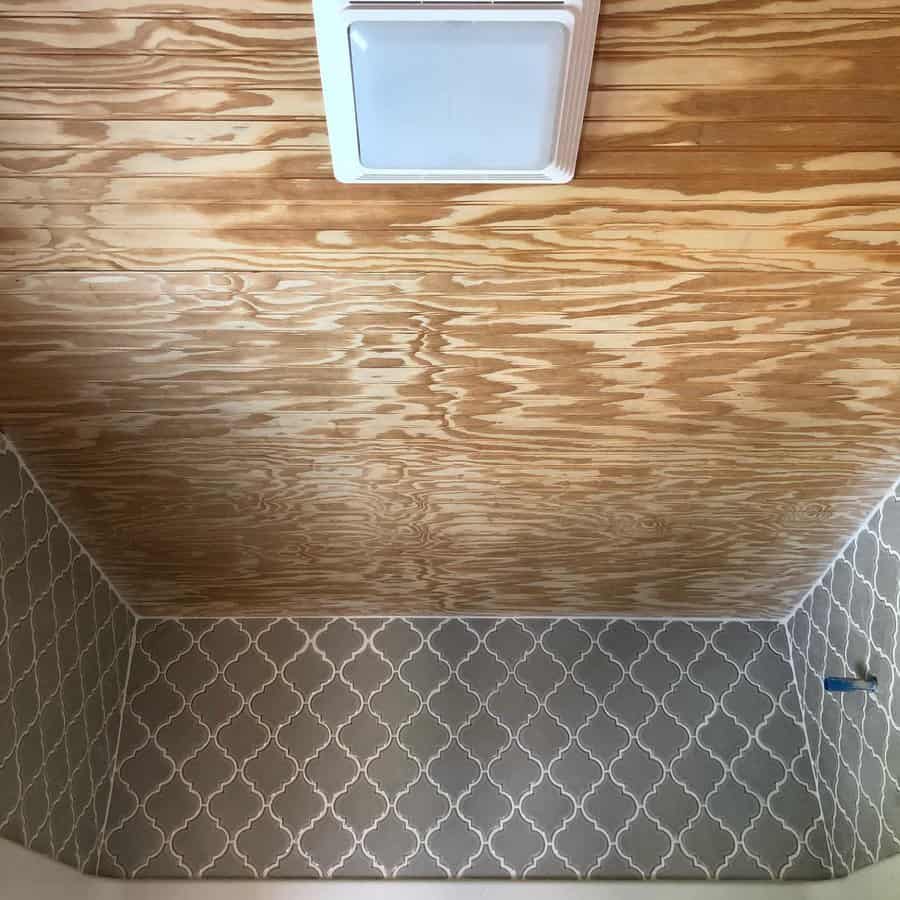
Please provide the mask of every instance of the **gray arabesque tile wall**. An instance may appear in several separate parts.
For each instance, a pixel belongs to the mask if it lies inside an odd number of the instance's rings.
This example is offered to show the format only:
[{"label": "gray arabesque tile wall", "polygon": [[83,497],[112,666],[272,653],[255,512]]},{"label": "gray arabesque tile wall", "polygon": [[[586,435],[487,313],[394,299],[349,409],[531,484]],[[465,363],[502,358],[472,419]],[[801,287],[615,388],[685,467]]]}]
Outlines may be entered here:
[{"label": "gray arabesque tile wall", "polygon": [[[900,599],[900,501],[895,488],[878,507],[805,600],[789,623],[795,666],[826,825],[833,852],[835,872],[839,875],[900,852]],[[873,674],[880,680],[877,694],[825,694],[821,678],[825,674]]]},{"label": "gray arabesque tile wall", "polygon": [[52,508],[0,434],[0,673],[0,835],[87,871],[96,871],[109,797],[135,619]]},{"label": "gray arabesque tile wall", "polygon": [[342,619],[140,620],[102,870],[131,877],[548,877],[825,878],[830,864],[789,656],[786,630],[781,623],[450,618],[446,619]]},{"label": "gray arabesque tile wall", "polygon": [[[890,495],[788,623],[522,619],[307,619],[137,620],[130,615],[0,437],[0,567],[3,601],[0,641],[0,834],[83,868],[126,877],[549,877],[819,878],[844,872],[900,850],[900,680],[897,684],[900,563],[900,501]],[[876,672],[881,682],[877,697],[822,696],[821,675],[856,668]],[[124,708],[122,704],[132,635],[137,634]]]}]

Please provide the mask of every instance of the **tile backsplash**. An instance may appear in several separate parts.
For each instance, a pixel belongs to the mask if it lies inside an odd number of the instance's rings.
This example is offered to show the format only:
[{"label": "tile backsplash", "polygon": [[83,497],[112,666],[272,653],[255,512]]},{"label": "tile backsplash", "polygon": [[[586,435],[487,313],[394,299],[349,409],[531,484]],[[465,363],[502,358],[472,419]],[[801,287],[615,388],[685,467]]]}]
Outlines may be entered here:
[{"label": "tile backsplash", "polygon": [[87,871],[96,870],[115,759],[134,618],[63,523],[11,448],[0,434],[0,662],[0,836]]},{"label": "tile backsplash", "polygon": [[783,625],[670,621],[489,619],[284,619],[140,620],[101,871],[129,877],[552,877],[819,878],[829,875],[830,863]]},{"label": "tile backsplash", "polygon": [[[806,599],[789,623],[796,672],[826,826],[833,852],[836,875],[843,874],[900,852],[900,625],[900,501],[895,490],[886,497]],[[823,692],[823,675],[875,674],[879,681],[877,694],[832,694]]]}]

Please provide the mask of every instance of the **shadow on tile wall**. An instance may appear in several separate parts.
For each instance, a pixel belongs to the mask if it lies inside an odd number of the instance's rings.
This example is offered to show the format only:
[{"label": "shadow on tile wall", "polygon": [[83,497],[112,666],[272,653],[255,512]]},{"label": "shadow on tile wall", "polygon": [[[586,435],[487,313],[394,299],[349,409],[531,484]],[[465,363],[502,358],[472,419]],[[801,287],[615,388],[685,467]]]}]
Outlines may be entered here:
[{"label": "shadow on tile wall", "polygon": [[[883,501],[802,604],[789,623],[795,666],[829,839],[833,849],[835,872],[840,875],[900,852],[900,641],[898,637],[900,574],[900,502],[895,488]],[[850,675],[872,673],[879,679],[878,694],[825,694],[822,687],[822,675]]]},{"label": "shadow on tile wall", "polygon": [[140,620],[101,871],[132,877],[529,877],[827,878],[830,865],[783,624],[777,623],[450,619],[344,619]]},{"label": "shadow on tile wall", "polygon": [[122,604],[0,435],[0,576],[2,580],[2,608],[0,612],[0,835],[87,871],[96,870],[114,762],[134,619],[127,607]]}]

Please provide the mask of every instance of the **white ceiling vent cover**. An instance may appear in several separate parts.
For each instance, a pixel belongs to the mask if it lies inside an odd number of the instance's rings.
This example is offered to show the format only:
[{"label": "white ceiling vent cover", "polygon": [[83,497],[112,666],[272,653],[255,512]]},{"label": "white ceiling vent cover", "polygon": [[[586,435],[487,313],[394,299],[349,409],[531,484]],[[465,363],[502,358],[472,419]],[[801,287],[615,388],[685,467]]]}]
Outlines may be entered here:
[{"label": "white ceiling vent cover", "polygon": [[574,174],[591,69],[600,0],[494,0],[490,2],[423,2],[419,0],[314,0],[315,23],[334,173],[342,182],[456,182],[533,183],[570,181]]}]

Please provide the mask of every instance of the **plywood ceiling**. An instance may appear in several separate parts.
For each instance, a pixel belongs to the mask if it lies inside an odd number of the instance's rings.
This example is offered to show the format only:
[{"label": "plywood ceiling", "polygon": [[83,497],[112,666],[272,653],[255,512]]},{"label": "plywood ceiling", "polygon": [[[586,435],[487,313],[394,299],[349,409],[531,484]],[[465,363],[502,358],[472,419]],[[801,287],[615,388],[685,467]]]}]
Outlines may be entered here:
[{"label": "plywood ceiling", "polygon": [[0,0],[0,421],[123,594],[144,613],[600,612],[767,615],[785,611],[799,598],[900,468],[900,94],[899,0],[609,0],[604,9],[577,180],[567,187],[341,186],[331,180],[309,0]]}]

